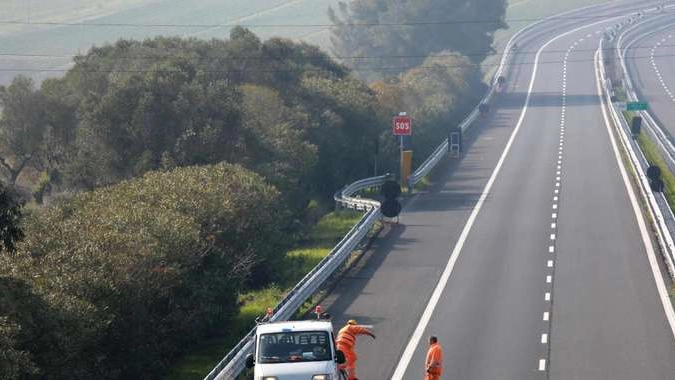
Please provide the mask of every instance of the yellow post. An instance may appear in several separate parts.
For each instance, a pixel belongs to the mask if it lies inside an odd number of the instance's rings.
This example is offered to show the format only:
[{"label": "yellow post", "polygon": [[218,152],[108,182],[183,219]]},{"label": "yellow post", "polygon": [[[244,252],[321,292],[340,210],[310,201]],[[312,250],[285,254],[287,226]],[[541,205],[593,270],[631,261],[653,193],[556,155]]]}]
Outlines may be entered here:
[{"label": "yellow post", "polygon": [[[412,158],[413,150],[405,150],[401,152],[401,186],[407,187],[407,183],[408,177],[411,173],[412,167]],[[409,189],[410,191],[413,189]]]}]

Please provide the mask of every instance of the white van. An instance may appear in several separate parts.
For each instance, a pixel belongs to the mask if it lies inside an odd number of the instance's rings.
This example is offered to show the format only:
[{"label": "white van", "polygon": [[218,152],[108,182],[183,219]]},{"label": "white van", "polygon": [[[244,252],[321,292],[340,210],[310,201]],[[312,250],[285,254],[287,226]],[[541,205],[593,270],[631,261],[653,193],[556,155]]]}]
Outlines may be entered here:
[{"label": "white van", "polygon": [[344,354],[336,349],[332,325],[330,321],[316,320],[308,321],[290,321],[262,324],[258,325],[256,331],[254,353],[249,355],[246,360],[246,366],[254,369],[254,380],[340,380],[338,364],[344,363]]}]

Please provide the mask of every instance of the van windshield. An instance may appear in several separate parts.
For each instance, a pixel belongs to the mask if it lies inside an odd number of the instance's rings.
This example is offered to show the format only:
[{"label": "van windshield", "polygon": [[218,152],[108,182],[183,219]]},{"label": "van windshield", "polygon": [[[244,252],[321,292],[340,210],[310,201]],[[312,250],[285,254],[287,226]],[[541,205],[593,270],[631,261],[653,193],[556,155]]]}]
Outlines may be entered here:
[{"label": "van windshield", "polygon": [[266,364],[271,363],[305,362],[312,361],[324,361],[332,359],[330,344],[330,339],[328,333],[324,331],[315,331],[289,332],[262,334],[259,339],[258,359],[258,363]]}]

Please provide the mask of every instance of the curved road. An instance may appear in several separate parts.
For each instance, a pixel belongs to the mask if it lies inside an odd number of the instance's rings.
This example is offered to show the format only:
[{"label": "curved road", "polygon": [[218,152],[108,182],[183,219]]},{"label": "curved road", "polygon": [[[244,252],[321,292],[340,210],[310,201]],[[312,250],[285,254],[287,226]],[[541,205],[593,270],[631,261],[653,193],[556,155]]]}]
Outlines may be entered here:
[{"label": "curved road", "polygon": [[635,90],[641,99],[649,103],[650,113],[669,134],[671,141],[675,141],[675,125],[673,121],[675,117],[675,66],[671,65],[675,58],[675,9],[670,9],[652,22],[642,23],[629,31],[624,38],[623,45],[627,48],[626,63]]},{"label": "curved road", "polygon": [[326,304],[338,323],[353,317],[363,324],[372,324],[379,339],[359,338],[359,377],[363,379],[422,379],[427,335],[436,334],[445,349],[445,379],[675,379],[675,339],[664,309],[673,310],[667,295],[656,290],[664,282],[643,218],[634,201],[603,116],[594,67],[594,55],[605,29],[627,18],[617,16],[644,9],[657,2],[632,3],[624,1],[587,9],[541,24],[518,42],[519,53],[508,77],[508,89],[494,102],[490,116],[480,120],[463,159],[444,168],[435,187],[414,197],[405,208],[400,224],[391,227],[353,272],[341,282]]}]

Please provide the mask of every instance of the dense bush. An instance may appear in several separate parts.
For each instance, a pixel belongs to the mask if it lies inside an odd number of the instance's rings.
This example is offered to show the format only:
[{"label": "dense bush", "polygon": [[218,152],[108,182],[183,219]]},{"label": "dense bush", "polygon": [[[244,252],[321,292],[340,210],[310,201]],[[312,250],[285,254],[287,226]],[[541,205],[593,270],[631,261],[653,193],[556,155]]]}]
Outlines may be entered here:
[{"label": "dense bush", "polygon": [[[156,172],[112,187],[78,195],[70,200],[32,215],[26,223],[26,240],[18,245],[15,257],[3,256],[0,260],[0,309],[5,317],[0,333],[0,347],[4,356],[11,355],[12,374],[31,372],[30,358],[40,371],[36,378],[59,379],[154,378],[166,366],[169,359],[189,343],[227,322],[237,310],[236,295],[252,269],[259,276],[266,276],[285,250],[287,214],[279,203],[279,193],[258,176],[238,166],[221,165],[183,168],[164,173]],[[8,344],[13,351],[4,350]]]},{"label": "dense bush", "polygon": [[263,175],[282,191],[296,211],[302,211],[311,197],[327,199],[339,186],[369,173],[370,163],[364,164],[361,159],[372,154],[375,138],[390,122],[374,117],[378,104],[369,87],[350,77],[350,72],[315,46],[278,38],[261,41],[249,30],[234,27],[229,40],[203,40],[159,37],[142,41],[121,40],[112,45],[92,48],[87,54],[76,57],[74,66],[63,78],[46,80],[38,90],[29,79],[19,77],[7,88],[0,87],[0,105],[5,111],[0,121],[0,164],[7,162],[6,170],[14,181],[24,168],[46,172],[56,187],[62,190],[86,190],[117,183],[152,170],[163,170],[181,166],[211,164],[223,161],[240,164]]},{"label": "dense bush", "polygon": [[[74,66],[63,78],[46,80],[38,90],[27,78],[18,77],[11,86],[0,88],[0,167],[10,182],[28,182],[38,204],[47,199],[56,203],[30,213],[24,224],[25,240],[16,244],[14,255],[0,255],[0,379],[81,379],[158,378],[172,359],[194,341],[226,326],[238,310],[237,295],[241,290],[284,280],[277,271],[288,244],[300,234],[303,218],[308,221],[310,199],[330,200],[333,192],[350,181],[371,175],[377,159],[380,173],[398,170],[398,146],[391,132],[391,116],[405,110],[413,116],[415,158],[420,161],[447,136],[447,129],[462,119],[484,89],[479,68],[460,55],[447,52],[427,57],[420,67],[368,85],[316,47],[279,38],[263,41],[245,28],[233,28],[229,40],[203,40],[160,37],[143,41],[126,41],[95,48],[76,58]],[[1,236],[4,247],[10,250],[20,234]],[[66,194],[65,200],[46,197],[53,188]]]}]

